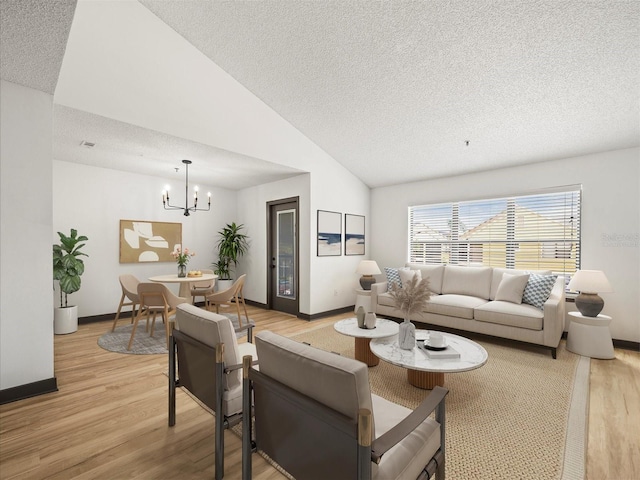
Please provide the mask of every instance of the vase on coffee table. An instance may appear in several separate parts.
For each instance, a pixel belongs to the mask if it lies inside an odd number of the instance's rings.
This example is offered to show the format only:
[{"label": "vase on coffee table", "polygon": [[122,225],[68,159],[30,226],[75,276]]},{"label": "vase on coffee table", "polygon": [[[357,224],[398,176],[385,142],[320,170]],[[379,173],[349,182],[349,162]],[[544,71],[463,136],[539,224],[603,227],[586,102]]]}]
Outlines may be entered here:
[{"label": "vase on coffee table", "polygon": [[415,327],[410,321],[409,318],[405,318],[403,322],[399,325],[398,340],[398,344],[401,349],[408,350],[412,350],[416,346]]}]

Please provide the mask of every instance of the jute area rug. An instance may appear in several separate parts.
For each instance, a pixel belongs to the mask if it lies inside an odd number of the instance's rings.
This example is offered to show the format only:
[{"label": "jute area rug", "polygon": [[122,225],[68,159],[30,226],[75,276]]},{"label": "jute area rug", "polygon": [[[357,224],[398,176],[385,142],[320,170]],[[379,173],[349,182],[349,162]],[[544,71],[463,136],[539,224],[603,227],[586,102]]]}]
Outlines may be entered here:
[{"label": "jute area rug", "polygon": [[[567,351],[561,343],[556,360],[552,359],[550,353],[537,347],[496,340],[475,339],[487,350],[489,357],[485,366],[469,372],[445,374],[445,387],[450,390],[446,400],[446,474],[449,479],[584,479],[584,462],[588,396],[589,359]],[[415,408],[429,392],[412,386],[407,382],[407,373],[405,369],[380,361],[380,365],[369,368],[369,378],[372,392],[387,399],[410,408]],[[354,358],[354,339],[337,333],[331,325],[295,336],[295,340],[307,342],[316,347]]]},{"label": "jute area rug", "polygon": [[[142,355],[153,354],[167,354],[166,337],[164,326],[161,319],[156,319],[153,337],[146,330],[146,320],[142,320],[138,323],[131,350],[127,350],[127,346],[130,338],[133,327],[131,323],[124,324],[116,328],[114,332],[109,331],[101,336],[98,340],[98,345],[102,348],[106,350],[118,353]],[[239,324],[236,314],[223,314],[230,319],[236,329]],[[246,336],[246,331],[236,333],[237,339]],[[243,325],[247,322],[243,316]]]}]

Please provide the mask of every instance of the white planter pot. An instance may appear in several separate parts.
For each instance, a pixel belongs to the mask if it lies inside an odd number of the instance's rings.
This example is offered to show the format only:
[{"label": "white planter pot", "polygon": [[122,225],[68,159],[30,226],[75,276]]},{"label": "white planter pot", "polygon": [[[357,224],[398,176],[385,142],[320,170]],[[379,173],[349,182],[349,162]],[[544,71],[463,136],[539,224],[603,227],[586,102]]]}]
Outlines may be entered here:
[{"label": "white planter pot", "polygon": [[71,306],[69,307],[56,307],[54,310],[54,334],[69,334],[77,331],[78,327],[78,306]]},{"label": "white planter pot", "polygon": [[225,290],[229,288],[233,285],[234,280],[222,280],[218,279],[217,281],[216,279],[216,289],[215,287],[216,292],[220,292]]}]

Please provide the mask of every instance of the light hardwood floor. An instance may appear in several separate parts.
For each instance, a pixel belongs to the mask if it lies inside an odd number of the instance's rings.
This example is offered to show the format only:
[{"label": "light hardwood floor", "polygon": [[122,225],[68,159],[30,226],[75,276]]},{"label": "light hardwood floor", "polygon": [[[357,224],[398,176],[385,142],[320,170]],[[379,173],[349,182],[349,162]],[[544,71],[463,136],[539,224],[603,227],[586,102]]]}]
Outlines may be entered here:
[{"label": "light hardwood floor", "polygon": [[[111,327],[111,322],[81,325],[77,333],[55,337],[55,373],[58,383],[58,392],[0,406],[0,479],[119,479],[123,478],[162,479],[174,478],[189,479],[213,478],[213,418],[182,392],[178,391],[176,427],[167,427],[167,357],[160,355],[124,355],[106,351],[97,346],[97,338]],[[604,479],[621,480],[640,478],[640,353],[616,349],[616,360],[591,360],[591,403],[589,425],[587,475],[588,480]],[[352,315],[345,314],[311,322],[251,307],[249,313],[256,322],[256,331],[268,329],[287,336],[332,323]],[[232,431],[225,433],[225,478],[239,479],[241,475],[241,441]],[[254,455],[254,479],[280,479],[285,478],[259,457]]]}]

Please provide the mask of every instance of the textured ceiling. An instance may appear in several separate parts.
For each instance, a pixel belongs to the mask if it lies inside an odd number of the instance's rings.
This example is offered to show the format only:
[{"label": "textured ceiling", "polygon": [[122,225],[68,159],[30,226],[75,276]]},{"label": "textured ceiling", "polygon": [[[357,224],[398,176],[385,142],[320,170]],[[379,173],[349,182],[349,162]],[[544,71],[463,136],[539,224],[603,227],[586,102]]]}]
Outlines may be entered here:
[{"label": "textured ceiling", "polygon": [[371,1],[324,1],[306,2],[277,0],[234,2],[140,0],[149,9],[361,179],[372,187],[630,147],[639,144],[639,3],[635,1],[532,1],[500,2],[481,0],[375,2]]},{"label": "textured ceiling", "polygon": [[76,0],[0,0],[0,70],[2,79],[38,90],[53,94],[58,78],[76,5]]},{"label": "textured ceiling", "polygon": [[[291,0],[235,1],[189,0],[185,1],[140,0],[146,8],[368,185],[374,187],[637,146],[640,140],[639,91],[640,62],[639,1],[529,0],[505,3],[486,0],[410,1],[303,1]],[[156,175],[185,157],[194,159],[193,176],[202,166],[202,182],[240,188],[294,175],[297,170],[185,139],[80,110],[56,105],[54,128],[54,158]],[[55,89],[76,4],[70,0],[1,0],[1,78],[50,93]],[[78,148],[79,140],[95,141],[103,151]],[[79,4],[100,3],[114,8],[132,1],[104,2],[81,0]],[[112,56],[127,61],[127,52],[119,50]],[[107,67],[122,70],[128,64],[109,63]],[[142,37],[147,33],[144,24],[137,33]],[[192,72],[177,72],[187,78]],[[122,33],[114,29],[114,40]]]},{"label": "textured ceiling", "polygon": [[[53,154],[55,159],[155,176],[175,178],[182,181],[184,174],[181,158],[189,158],[193,163],[189,170],[189,177],[192,182],[236,190],[305,173],[294,169],[158,132],[63,106],[57,105],[54,111],[54,143]],[[94,142],[96,147],[88,148],[80,145],[80,140]],[[180,169],[178,175],[173,175],[176,167]]]}]

